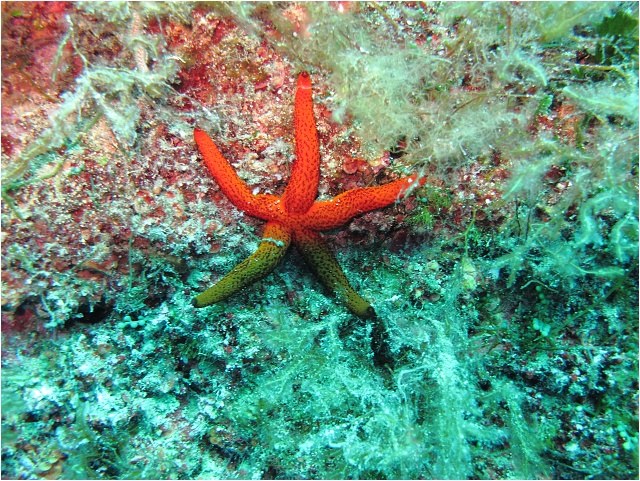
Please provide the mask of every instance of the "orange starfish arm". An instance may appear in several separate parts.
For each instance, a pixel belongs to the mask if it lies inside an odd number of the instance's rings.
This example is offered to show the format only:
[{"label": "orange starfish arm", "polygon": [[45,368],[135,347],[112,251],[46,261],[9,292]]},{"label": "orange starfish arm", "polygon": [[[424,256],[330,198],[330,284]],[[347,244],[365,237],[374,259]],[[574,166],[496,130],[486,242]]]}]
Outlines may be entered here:
[{"label": "orange starfish arm", "polygon": [[218,282],[211,287],[194,298],[192,302],[195,307],[202,307],[222,301],[247,286],[269,274],[278,264],[284,255],[291,241],[291,233],[287,228],[276,222],[268,222],[265,227],[262,240],[256,252],[239,264]]},{"label": "orange starfish arm", "polygon": [[397,180],[381,186],[352,189],[339,195],[328,201],[316,202],[307,213],[304,220],[304,225],[315,230],[323,230],[335,228],[345,223],[355,216],[370,211],[382,208],[402,198],[410,187],[417,182],[422,186],[424,179],[417,180],[417,174]]},{"label": "orange starfish arm", "polygon": [[288,213],[304,213],[311,207],[316,198],[319,179],[319,143],[313,109],[311,78],[307,72],[302,72],[298,77],[294,109],[295,149],[295,159],[293,164],[289,183],[283,195],[284,208]]},{"label": "orange starfish arm", "polygon": [[194,132],[194,138],[206,166],[228,199],[239,209],[251,216],[266,220],[272,218],[273,206],[279,201],[278,197],[270,195],[254,195],[244,181],[242,181],[230,164],[225,158],[210,137],[203,131],[196,128]]},{"label": "orange starfish arm", "polygon": [[334,256],[319,234],[312,231],[299,229],[294,231],[294,243],[307,263],[326,287],[345,303],[350,311],[361,318],[370,318],[375,316],[375,312],[370,303],[363,298],[352,288]]}]

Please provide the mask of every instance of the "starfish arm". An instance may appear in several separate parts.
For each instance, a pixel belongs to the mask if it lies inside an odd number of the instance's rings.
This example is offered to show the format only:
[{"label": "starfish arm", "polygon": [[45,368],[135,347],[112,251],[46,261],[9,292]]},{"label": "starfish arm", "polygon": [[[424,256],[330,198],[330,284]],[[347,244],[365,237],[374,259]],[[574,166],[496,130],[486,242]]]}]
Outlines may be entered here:
[{"label": "starfish arm", "polygon": [[305,226],[314,230],[325,230],[334,228],[344,224],[352,218],[363,213],[382,208],[402,198],[410,187],[417,182],[422,186],[424,179],[417,180],[417,174],[397,180],[381,186],[358,188],[347,191],[327,201],[316,202],[307,213],[304,220]]},{"label": "starfish arm", "polygon": [[262,240],[256,252],[239,264],[218,282],[211,287],[194,298],[192,302],[195,307],[204,307],[222,301],[244,288],[269,274],[278,264],[284,255],[291,241],[291,231],[277,222],[268,222],[265,227]]},{"label": "starfish arm", "polygon": [[375,316],[374,308],[352,288],[333,254],[319,235],[312,231],[299,229],[294,231],[294,243],[307,263],[325,286],[344,302],[350,311],[361,318],[371,318]]},{"label": "starfish arm", "polygon": [[311,207],[317,195],[317,188],[319,180],[319,143],[313,109],[311,78],[307,72],[302,72],[298,77],[294,109],[295,149],[295,159],[293,164],[289,183],[283,195],[284,207],[287,212],[296,213],[304,213]]},{"label": "starfish arm", "polygon": [[239,209],[251,216],[266,220],[272,217],[272,210],[278,198],[270,195],[254,195],[244,181],[240,179],[231,165],[225,158],[210,137],[203,131],[196,128],[194,132],[194,138],[206,166],[227,198]]}]

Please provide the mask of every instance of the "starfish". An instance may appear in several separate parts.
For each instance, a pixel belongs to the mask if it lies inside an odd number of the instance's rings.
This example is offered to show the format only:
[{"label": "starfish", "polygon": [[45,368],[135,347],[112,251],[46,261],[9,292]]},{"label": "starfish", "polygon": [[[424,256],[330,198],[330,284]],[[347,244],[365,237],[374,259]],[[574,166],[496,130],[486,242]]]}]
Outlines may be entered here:
[{"label": "starfish", "polygon": [[387,206],[399,199],[416,183],[423,184],[415,174],[380,186],[351,189],[329,200],[316,201],[319,178],[319,142],[313,108],[311,79],[307,71],[298,75],[294,106],[295,156],[289,182],[282,195],[256,194],[242,181],[211,139],[205,132],[197,128],[194,132],[195,141],[207,167],[222,191],[236,207],[250,216],[267,221],[262,238],[257,251],[247,258],[211,287],[194,298],[192,303],[197,308],[220,302],[267,275],[277,266],[291,243],[295,245],[307,263],[325,286],[344,302],[351,312],[360,318],[375,318],[375,312],[370,303],[362,297],[352,288],[334,256],[318,232],[339,227],[357,215]]}]

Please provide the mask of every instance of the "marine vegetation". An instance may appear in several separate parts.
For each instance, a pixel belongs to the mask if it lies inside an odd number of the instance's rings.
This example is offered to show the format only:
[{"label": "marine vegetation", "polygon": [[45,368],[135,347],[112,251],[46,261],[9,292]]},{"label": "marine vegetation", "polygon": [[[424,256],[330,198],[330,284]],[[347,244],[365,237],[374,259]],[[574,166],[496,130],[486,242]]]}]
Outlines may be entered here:
[{"label": "marine vegetation", "polygon": [[[2,477],[20,479],[467,479],[629,479],[638,477],[638,8],[637,2],[2,2]],[[274,269],[290,242],[299,246]]]}]

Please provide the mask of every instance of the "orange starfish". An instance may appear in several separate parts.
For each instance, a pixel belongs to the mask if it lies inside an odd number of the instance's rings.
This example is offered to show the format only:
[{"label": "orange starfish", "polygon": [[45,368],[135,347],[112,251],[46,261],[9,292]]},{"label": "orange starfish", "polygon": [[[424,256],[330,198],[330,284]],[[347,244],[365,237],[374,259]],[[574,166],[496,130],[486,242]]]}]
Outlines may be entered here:
[{"label": "orange starfish", "polygon": [[265,276],[275,268],[292,242],[325,286],[345,302],[350,311],[361,318],[373,318],[375,313],[371,305],[352,288],[335,258],[318,232],[341,226],[357,215],[387,206],[402,197],[417,180],[416,174],[381,186],[352,189],[326,201],[316,201],[319,178],[319,143],[313,109],[311,78],[308,73],[304,72],[298,76],[294,112],[295,144],[295,157],[289,182],[282,196],[252,193],[250,188],[241,180],[213,142],[204,131],[195,128],[194,137],[205,164],[223,192],[236,207],[251,216],[267,221],[261,242],[256,252],[238,265],[214,285],[194,298],[193,303],[195,307],[203,307],[223,300]]}]

